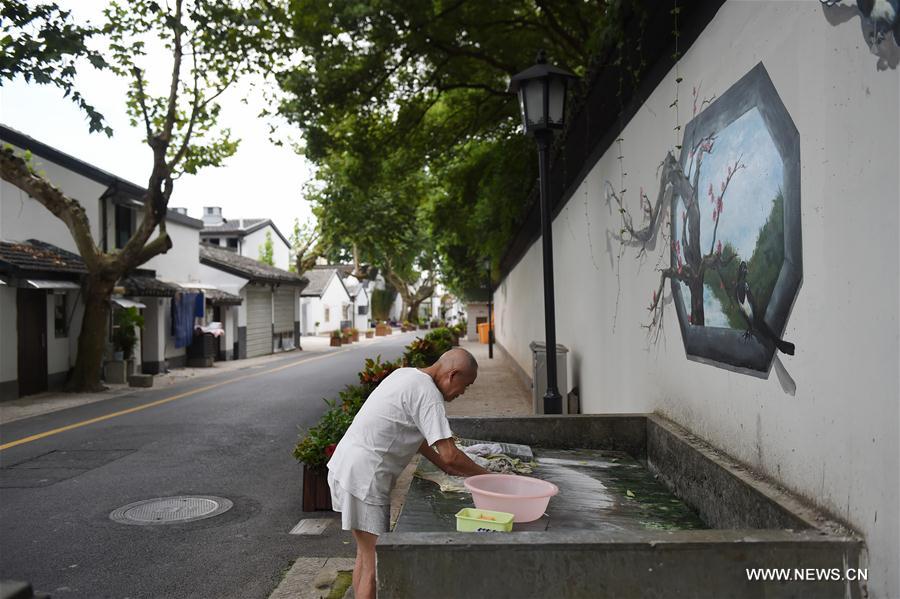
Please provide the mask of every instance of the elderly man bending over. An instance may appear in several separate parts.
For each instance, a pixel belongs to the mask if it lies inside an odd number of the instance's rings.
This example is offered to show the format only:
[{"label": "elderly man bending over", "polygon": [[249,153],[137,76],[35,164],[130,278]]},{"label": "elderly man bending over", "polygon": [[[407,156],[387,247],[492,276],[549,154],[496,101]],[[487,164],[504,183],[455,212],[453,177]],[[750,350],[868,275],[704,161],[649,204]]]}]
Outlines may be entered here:
[{"label": "elderly man bending over", "polygon": [[388,531],[390,518],[390,493],[397,478],[417,451],[448,474],[466,476],[488,473],[458,449],[453,441],[443,402],[449,402],[461,395],[476,379],[478,366],[473,356],[464,349],[453,349],[443,354],[435,364],[425,369],[399,368],[383,380],[366,401],[337,447],[328,464],[328,481],[331,492],[333,509],[342,513],[342,529],[352,531],[357,547],[357,556],[352,580],[356,599],[371,599],[375,597],[375,545],[379,534]]}]

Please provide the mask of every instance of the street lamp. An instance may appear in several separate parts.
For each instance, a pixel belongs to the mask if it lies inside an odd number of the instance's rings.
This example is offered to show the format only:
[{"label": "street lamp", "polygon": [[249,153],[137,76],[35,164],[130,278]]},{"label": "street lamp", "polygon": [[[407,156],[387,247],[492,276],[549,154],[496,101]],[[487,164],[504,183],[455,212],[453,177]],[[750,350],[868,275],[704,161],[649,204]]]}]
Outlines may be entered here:
[{"label": "street lamp", "polygon": [[534,136],[538,146],[540,187],[541,220],[543,255],[545,326],[547,366],[547,388],[544,398],[544,414],[562,414],[562,400],[557,384],[557,374],[552,249],[551,216],[549,202],[549,151],[555,130],[564,129],[566,114],[566,95],[569,82],[577,77],[571,73],[546,63],[546,54],[542,49],[537,58],[537,64],[511,77],[508,91],[518,94],[525,134]]},{"label": "street lamp", "polygon": [[488,304],[488,329],[489,359],[493,359],[493,341],[492,318],[492,300],[491,277],[491,262],[489,258],[485,258],[483,262],[483,266],[486,272],[487,279],[486,280],[487,284]]}]

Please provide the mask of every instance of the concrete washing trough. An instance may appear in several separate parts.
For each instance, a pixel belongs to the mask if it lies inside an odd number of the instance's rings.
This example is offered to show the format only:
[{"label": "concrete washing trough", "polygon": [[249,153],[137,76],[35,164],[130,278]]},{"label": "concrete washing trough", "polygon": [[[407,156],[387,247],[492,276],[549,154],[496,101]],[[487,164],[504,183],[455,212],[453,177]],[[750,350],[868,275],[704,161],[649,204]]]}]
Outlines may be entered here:
[{"label": "concrete washing trough", "polygon": [[[551,511],[546,525],[517,526],[512,533],[455,533],[446,518],[459,499],[439,499],[443,520],[416,517],[435,509],[430,495],[410,493],[394,531],[380,536],[377,545],[378,596],[394,598],[598,598],[661,598],[686,597],[785,598],[789,597],[856,598],[866,597],[865,581],[850,580],[866,568],[864,543],[858,536],[670,421],[654,414],[630,415],[587,415],[449,419],[457,436],[531,446],[540,465],[541,456],[554,456],[546,461],[563,464],[568,450],[580,450],[569,455],[621,455],[644,468],[651,483],[639,488],[642,495],[654,484],[663,488],[691,517],[679,516],[678,526],[588,525],[578,526],[575,513],[560,519]],[[747,569],[788,569],[792,580],[752,580]],[[537,468],[535,477],[549,471]]]}]

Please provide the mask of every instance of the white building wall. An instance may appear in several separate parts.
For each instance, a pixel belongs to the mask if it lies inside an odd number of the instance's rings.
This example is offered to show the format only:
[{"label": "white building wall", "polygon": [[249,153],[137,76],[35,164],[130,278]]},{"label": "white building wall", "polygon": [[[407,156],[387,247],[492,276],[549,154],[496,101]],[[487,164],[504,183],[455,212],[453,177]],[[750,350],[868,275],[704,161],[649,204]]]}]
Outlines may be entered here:
[{"label": "white building wall", "polygon": [[241,255],[257,260],[260,258],[260,248],[265,244],[266,238],[266,232],[270,232],[273,244],[273,250],[274,266],[284,270],[288,270],[290,258],[289,253],[289,248],[277,233],[273,230],[271,226],[267,226],[246,236],[242,240]]},{"label": "white building wall", "polygon": [[406,315],[403,303],[402,297],[398,291],[395,297],[390,309],[389,314],[390,319],[397,321],[402,323]]},{"label": "white building wall", "polygon": [[[368,324],[371,317],[371,312],[369,308],[370,304],[367,292],[361,288],[356,295],[354,317],[354,327],[363,332],[369,328]],[[366,314],[359,314],[359,307],[366,307]]]},{"label": "white building wall", "polygon": [[[301,311],[302,313],[305,305],[305,319],[302,323],[303,335],[312,335],[329,331],[323,327],[324,317],[324,306],[322,300],[317,297],[305,297],[301,299]],[[316,326],[317,321],[320,324]]]},{"label": "white building wall", "polygon": [[[854,526],[864,535],[869,551],[869,589],[871,598],[900,598],[898,531],[900,527],[898,408],[898,305],[898,196],[900,70],[876,68],[877,59],[866,47],[857,18],[837,26],[829,25],[818,2],[732,2],[727,3],[621,133],[622,146],[608,149],[553,222],[557,340],[570,348],[568,380],[579,387],[584,412],[659,412]],[[666,306],[663,336],[654,344],[647,339],[648,307],[660,277],[654,266],[660,248],[644,261],[634,259],[635,250],[627,247],[621,260],[616,242],[607,240],[622,227],[617,213],[604,202],[604,180],[620,184],[620,154],[627,180],[629,211],[640,214],[635,191],[642,185],[653,200],[658,186],[657,168],[673,144],[675,78],[680,76],[681,126],[690,119],[692,86],[701,86],[701,99],[723,93],[761,60],[800,133],[803,280],[783,337],[797,344],[797,355],[780,357],[797,386],[796,396],[787,395],[772,372],[766,380],[687,360],[673,306]],[[544,340],[540,243],[535,243],[496,290],[497,339],[528,373],[531,367],[530,340]]]},{"label": "white building wall", "polygon": [[[162,280],[178,283],[203,282],[200,277],[199,246],[199,229],[172,221],[167,221],[166,230],[172,241],[173,245],[168,252],[156,256],[144,264],[141,268],[156,270],[157,277]],[[150,239],[155,239],[157,232],[154,232]]]},{"label": "white building wall", "polygon": [[[336,275],[330,281],[323,294],[321,299],[322,309],[319,331],[324,331],[329,332],[340,328],[343,308],[352,302],[345,288]],[[325,308],[329,308],[329,317],[326,321]]]},{"label": "white building wall", "polygon": [[[74,241],[65,224],[40,203],[18,188],[5,181],[0,181],[0,238],[9,241],[23,241],[30,238],[35,238],[73,252],[78,253]],[[89,179],[35,155],[33,159],[33,164],[36,171],[44,171],[49,181],[82,204],[90,221],[91,232],[99,246],[101,242],[100,230],[102,221],[98,198],[106,191],[104,186]],[[107,216],[111,222],[114,218],[114,214],[111,210]]]}]

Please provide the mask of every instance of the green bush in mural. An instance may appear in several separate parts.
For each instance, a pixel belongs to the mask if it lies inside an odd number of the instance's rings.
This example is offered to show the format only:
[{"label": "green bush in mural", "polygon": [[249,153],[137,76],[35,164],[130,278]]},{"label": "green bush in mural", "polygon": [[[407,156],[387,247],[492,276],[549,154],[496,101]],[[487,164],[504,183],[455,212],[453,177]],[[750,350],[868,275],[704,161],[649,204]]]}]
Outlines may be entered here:
[{"label": "green bush in mural", "polygon": [[[757,301],[760,311],[764,314],[784,260],[783,205],[783,196],[780,192],[772,202],[772,209],[766,223],[760,230],[756,245],[752,255],[748,262],[748,281],[752,289],[758,290]],[[730,258],[736,253],[731,244],[725,244],[722,254],[728,265],[716,271],[711,271],[707,280],[707,285],[721,306],[729,327],[736,329],[746,329],[747,325],[735,302],[733,290],[738,277],[739,260]]]}]

